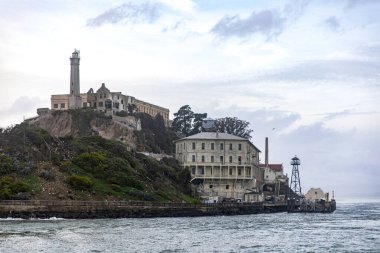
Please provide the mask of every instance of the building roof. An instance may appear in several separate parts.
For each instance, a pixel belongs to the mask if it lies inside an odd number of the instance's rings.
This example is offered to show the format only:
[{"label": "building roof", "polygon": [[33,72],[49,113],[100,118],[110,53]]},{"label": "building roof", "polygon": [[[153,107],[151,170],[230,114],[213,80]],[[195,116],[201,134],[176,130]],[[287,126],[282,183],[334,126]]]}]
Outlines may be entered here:
[{"label": "building roof", "polygon": [[106,89],[105,83],[102,83],[102,85],[97,91],[97,93],[102,92],[109,93],[110,91],[107,87]]},{"label": "building roof", "polygon": [[261,168],[265,168],[267,167],[276,172],[280,172],[283,171],[283,164],[268,164],[268,166],[267,166],[264,164],[260,164],[259,167]]},{"label": "building roof", "polygon": [[203,132],[193,135],[177,140],[177,141],[186,140],[235,140],[246,141],[250,144],[256,149],[260,152],[262,152],[260,150],[247,139],[241,137],[226,133],[212,132]]}]

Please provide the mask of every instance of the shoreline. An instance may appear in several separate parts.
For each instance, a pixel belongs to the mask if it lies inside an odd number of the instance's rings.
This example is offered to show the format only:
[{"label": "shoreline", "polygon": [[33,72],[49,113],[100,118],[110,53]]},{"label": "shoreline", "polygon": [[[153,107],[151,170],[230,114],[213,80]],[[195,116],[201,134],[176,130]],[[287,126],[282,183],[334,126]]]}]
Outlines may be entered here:
[{"label": "shoreline", "polygon": [[169,202],[165,203],[146,202],[134,201],[55,201],[33,200],[26,201],[14,200],[0,201],[0,218],[19,218],[26,219],[35,218],[46,219],[50,218],[79,219],[127,218],[144,218],[167,217],[196,217],[205,216],[238,215],[267,213],[286,212],[287,208],[285,203],[270,204],[261,202],[249,203],[224,203],[202,204],[196,204]]}]

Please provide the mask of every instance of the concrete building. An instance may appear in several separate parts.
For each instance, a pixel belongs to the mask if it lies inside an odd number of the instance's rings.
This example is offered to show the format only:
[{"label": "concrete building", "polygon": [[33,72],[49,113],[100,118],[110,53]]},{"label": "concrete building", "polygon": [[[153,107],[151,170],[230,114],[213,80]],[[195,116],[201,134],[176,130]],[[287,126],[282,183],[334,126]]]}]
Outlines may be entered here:
[{"label": "concrete building", "polygon": [[246,201],[259,201],[259,190],[263,182],[263,170],[259,168],[259,156],[260,150],[256,147],[248,140],[240,137],[225,133],[211,132],[202,132],[176,141],[176,158],[184,168],[191,171],[191,181],[194,191],[205,200],[213,198],[228,198]]},{"label": "concrete building", "polygon": [[71,68],[70,73],[70,94],[51,95],[51,110],[64,110],[90,107],[95,110],[102,111],[110,115],[114,115],[118,112],[124,111],[128,111],[128,106],[133,106],[137,112],[141,112],[146,113],[154,117],[159,113],[163,118],[166,126],[170,126],[169,115],[169,109],[136,99],[131,96],[125,95],[120,92],[111,92],[103,82],[101,86],[95,93],[92,88],[86,93],[80,93],[80,80],[79,69],[80,55],[78,50],[74,50],[70,59],[70,64]]},{"label": "concrete building", "polygon": [[309,200],[316,200],[325,199],[325,195],[321,188],[312,188],[305,194],[305,198]]}]

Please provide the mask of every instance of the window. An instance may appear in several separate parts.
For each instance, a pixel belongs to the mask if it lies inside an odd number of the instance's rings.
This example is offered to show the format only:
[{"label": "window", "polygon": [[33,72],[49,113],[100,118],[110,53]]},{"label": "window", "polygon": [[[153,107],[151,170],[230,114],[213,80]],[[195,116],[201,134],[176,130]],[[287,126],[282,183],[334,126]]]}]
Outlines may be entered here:
[{"label": "window", "polygon": [[195,155],[192,155],[192,162],[195,162]]},{"label": "window", "polygon": [[58,109],[56,108],[58,108],[58,104],[54,104],[54,108]]},{"label": "window", "polygon": [[211,156],[211,162],[214,163],[214,156]]},{"label": "window", "polygon": [[242,150],[242,145],[240,144],[238,144],[238,150]]},{"label": "window", "polygon": [[202,162],[205,162],[205,156],[202,156]]},{"label": "window", "polygon": [[223,156],[220,156],[220,162],[223,163]]},{"label": "window", "polygon": [[206,149],[205,148],[205,143],[202,143],[202,150]]},{"label": "window", "polygon": [[210,172],[211,176],[213,174],[213,170],[211,166]]},{"label": "window", "polygon": [[226,185],[226,189],[228,190],[229,189],[229,185]]},{"label": "window", "polygon": [[229,175],[232,175],[232,169],[230,167],[229,171]]},{"label": "window", "polygon": [[241,169],[239,167],[238,172],[239,177],[241,174]]},{"label": "window", "polygon": [[112,101],[108,99],[105,101],[105,108],[110,109],[112,109]]},{"label": "window", "polygon": [[81,107],[86,108],[87,107],[87,103],[85,102],[83,102],[83,106]]},{"label": "window", "polygon": [[229,145],[229,150],[232,150],[233,148],[233,144],[231,142]]},{"label": "window", "polygon": [[195,150],[195,142],[193,142],[192,145],[192,149]]},{"label": "window", "polygon": [[211,150],[214,150],[214,143],[211,143]]},{"label": "window", "polygon": [[229,162],[232,163],[232,156],[229,156]]},{"label": "window", "polygon": [[99,102],[98,105],[99,107],[103,107],[103,102]]},{"label": "window", "polygon": [[63,103],[61,103],[60,108],[65,108],[65,104]]},{"label": "window", "polygon": [[209,187],[210,189],[213,188],[213,185],[210,184]]},{"label": "window", "polygon": [[238,164],[241,165],[241,156],[238,156]]},{"label": "window", "polygon": [[224,146],[223,148],[223,143],[220,143],[220,150],[223,150]]},{"label": "window", "polygon": [[196,170],[196,168],[194,167],[192,167],[192,174],[195,174]]}]

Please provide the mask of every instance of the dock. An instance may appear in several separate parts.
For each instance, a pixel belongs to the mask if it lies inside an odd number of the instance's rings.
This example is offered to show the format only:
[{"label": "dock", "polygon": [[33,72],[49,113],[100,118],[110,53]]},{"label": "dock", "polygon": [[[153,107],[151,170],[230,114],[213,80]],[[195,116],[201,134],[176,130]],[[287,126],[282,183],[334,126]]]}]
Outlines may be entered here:
[{"label": "dock", "polygon": [[36,200],[5,200],[0,202],[0,218],[22,218],[26,219],[33,218],[50,218],[52,217],[70,219],[88,219],[111,218],[142,218],[165,217],[191,217],[206,216],[229,215],[241,215],[265,213],[284,212],[288,211],[286,203],[266,203],[262,202],[240,203],[221,203],[197,204],[174,202],[154,202],[132,201],[58,201]]}]

